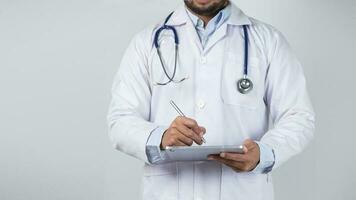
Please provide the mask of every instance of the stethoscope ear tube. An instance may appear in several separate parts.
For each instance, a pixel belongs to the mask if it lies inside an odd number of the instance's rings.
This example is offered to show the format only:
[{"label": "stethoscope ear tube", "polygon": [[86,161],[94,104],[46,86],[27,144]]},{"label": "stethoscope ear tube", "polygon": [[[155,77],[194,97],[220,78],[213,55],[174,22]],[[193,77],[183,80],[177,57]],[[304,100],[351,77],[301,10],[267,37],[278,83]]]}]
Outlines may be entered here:
[{"label": "stethoscope ear tube", "polygon": [[165,20],[164,24],[156,31],[154,38],[154,44],[156,48],[159,48],[159,37],[162,31],[165,30],[171,30],[173,32],[174,36],[175,44],[178,45],[179,45],[179,40],[178,35],[176,29],[172,26],[166,25],[169,20],[173,14],[175,12],[171,12],[167,17]]},{"label": "stethoscope ear tube", "polygon": [[154,42],[155,48],[159,48],[160,47],[159,44],[159,37],[162,31],[165,30],[171,30],[173,32],[174,36],[174,40],[176,45],[179,45],[179,40],[178,35],[176,29],[172,26],[166,25],[164,25],[158,29],[155,34],[154,38]]}]

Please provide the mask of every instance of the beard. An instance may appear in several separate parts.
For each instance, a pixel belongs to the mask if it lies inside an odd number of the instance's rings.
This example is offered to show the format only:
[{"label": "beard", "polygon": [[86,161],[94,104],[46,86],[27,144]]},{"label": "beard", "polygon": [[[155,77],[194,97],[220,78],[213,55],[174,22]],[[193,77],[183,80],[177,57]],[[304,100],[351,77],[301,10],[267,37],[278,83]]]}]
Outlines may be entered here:
[{"label": "beard", "polygon": [[224,8],[229,4],[229,0],[222,0],[215,2],[215,1],[206,5],[200,6],[202,5],[196,5],[198,4],[193,1],[195,0],[184,0],[185,5],[193,12],[198,15],[205,16],[215,16],[218,12]]}]

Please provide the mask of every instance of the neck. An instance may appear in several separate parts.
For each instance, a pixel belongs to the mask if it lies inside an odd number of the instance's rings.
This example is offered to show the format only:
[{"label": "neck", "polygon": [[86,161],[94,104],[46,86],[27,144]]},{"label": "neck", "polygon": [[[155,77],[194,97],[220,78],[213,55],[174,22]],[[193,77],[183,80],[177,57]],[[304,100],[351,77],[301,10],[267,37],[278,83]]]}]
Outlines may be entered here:
[{"label": "neck", "polygon": [[204,23],[204,28],[208,23],[214,16],[205,16],[197,15]]}]

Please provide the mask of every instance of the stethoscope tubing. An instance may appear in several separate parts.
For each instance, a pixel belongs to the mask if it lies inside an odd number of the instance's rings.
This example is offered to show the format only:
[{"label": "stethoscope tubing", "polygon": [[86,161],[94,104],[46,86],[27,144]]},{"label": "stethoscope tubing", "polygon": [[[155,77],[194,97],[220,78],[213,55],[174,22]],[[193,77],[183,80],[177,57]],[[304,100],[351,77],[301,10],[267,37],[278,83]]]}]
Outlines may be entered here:
[{"label": "stethoscope tubing", "polygon": [[247,29],[247,25],[243,25],[244,39],[244,48],[245,46],[244,51],[244,77],[247,77],[248,75],[248,65],[249,49],[248,43],[249,41],[249,35]]},{"label": "stethoscope tubing", "polygon": [[[172,82],[175,83],[179,83],[187,79],[188,78],[183,78],[180,80],[174,80],[174,78],[176,74],[179,43],[179,39],[177,31],[173,26],[167,25],[168,20],[170,19],[173,14],[173,12],[169,14],[165,20],[164,24],[157,30],[154,36],[154,45],[157,51],[158,56],[161,64],[162,69],[165,75],[168,79],[169,80],[163,83],[155,83],[158,85],[166,85]],[[159,42],[159,38],[162,31],[164,31],[165,30],[169,30],[173,32],[175,45],[175,55],[174,68],[172,76],[169,75],[167,71],[163,60]],[[237,87],[240,93],[245,94],[252,90],[253,86],[253,85],[252,81],[248,78],[248,66],[249,48],[248,44],[249,42],[248,25],[243,25],[244,43],[244,63],[243,78],[239,79],[237,83]]]}]

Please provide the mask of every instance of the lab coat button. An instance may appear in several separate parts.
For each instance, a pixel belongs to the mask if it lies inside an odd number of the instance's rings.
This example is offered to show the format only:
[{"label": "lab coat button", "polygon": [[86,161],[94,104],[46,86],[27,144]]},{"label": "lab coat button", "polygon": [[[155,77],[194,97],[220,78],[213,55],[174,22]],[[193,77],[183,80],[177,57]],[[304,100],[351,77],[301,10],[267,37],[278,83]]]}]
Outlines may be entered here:
[{"label": "lab coat button", "polygon": [[197,105],[199,109],[203,109],[204,108],[206,104],[203,100],[199,100],[197,103]]},{"label": "lab coat button", "polygon": [[204,56],[202,56],[200,60],[202,64],[206,64],[207,62],[207,58]]}]

